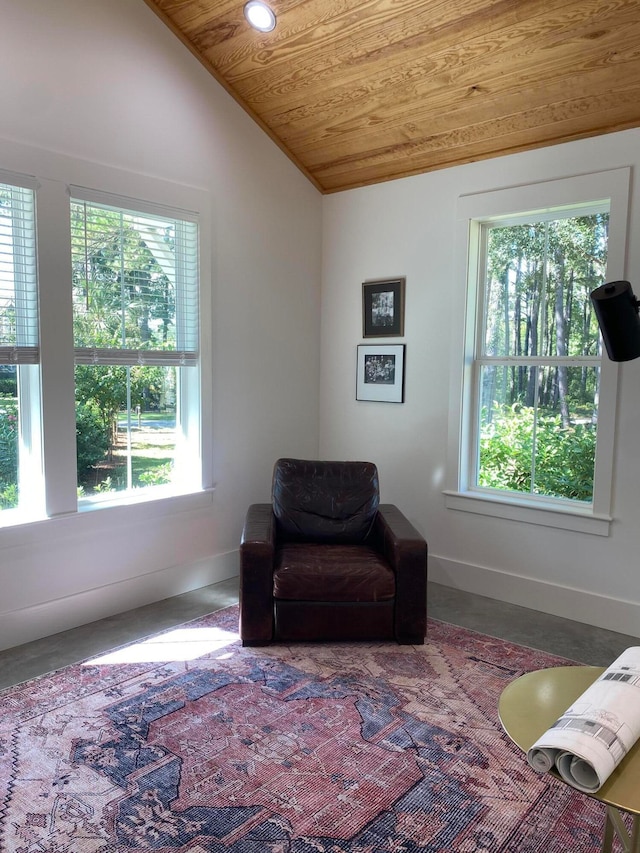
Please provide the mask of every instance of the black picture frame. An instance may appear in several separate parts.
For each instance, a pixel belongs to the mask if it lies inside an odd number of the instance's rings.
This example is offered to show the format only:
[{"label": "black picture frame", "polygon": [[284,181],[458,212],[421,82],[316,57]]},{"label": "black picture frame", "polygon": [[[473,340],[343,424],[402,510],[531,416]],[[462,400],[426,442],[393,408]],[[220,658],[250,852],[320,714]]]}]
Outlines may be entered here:
[{"label": "black picture frame", "polygon": [[363,300],[363,338],[380,337],[398,337],[404,335],[404,311],[406,278],[400,277],[391,279],[365,281],[362,286]]},{"label": "black picture frame", "polygon": [[356,400],[398,403],[404,403],[404,385],[406,344],[385,345],[381,344],[362,344],[357,346],[357,361]]}]

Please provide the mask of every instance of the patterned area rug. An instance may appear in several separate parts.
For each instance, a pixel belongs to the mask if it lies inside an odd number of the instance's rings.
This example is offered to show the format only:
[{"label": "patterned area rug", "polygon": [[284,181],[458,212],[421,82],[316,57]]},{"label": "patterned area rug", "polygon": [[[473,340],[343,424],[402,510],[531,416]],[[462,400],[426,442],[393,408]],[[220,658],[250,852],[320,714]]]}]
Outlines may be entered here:
[{"label": "patterned area rug", "polygon": [[389,643],[282,646],[243,650],[236,636],[238,612],[234,606],[137,644],[0,692],[0,849],[5,853],[118,853],[153,850],[162,853],[485,853],[597,853],[605,811],[601,805],[550,778],[537,775],[500,728],[496,702],[507,683],[525,671],[567,663],[559,658],[432,620],[425,647],[404,647]]}]

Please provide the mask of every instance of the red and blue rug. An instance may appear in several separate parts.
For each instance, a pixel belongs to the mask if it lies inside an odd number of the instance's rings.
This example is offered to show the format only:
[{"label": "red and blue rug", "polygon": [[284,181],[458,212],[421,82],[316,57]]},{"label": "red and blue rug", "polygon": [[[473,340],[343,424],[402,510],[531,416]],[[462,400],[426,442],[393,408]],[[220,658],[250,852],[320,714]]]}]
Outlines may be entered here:
[{"label": "red and blue rug", "polygon": [[387,643],[274,646],[257,649],[242,649],[237,636],[237,608],[228,608],[148,640],[0,692],[0,849],[5,853],[120,853],[151,850],[157,853],[427,853],[595,853],[599,850],[604,807],[551,778],[537,775],[502,731],[497,714],[498,698],[509,681],[526,671],[566,663],[563,659],[432,620],[424,648]]}]

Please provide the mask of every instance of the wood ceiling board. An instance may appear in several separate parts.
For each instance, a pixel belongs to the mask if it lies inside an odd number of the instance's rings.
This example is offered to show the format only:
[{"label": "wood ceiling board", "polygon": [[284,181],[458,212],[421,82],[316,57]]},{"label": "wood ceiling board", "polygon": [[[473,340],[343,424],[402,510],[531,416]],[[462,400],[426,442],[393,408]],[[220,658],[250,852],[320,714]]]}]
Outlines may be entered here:
[{"label": "wood ceiling board", "polygon": [[555,127],[566,135],[571,127],[580,135],[585,133],[593,121],[592,110],[600,117],[600,127],[614,126],[618,129],[627,122],[628,107],[631,102],[639,103],[640,85],[634,90],[626,91],[622,97],[614,99],[603,94],[596,102],[592,99],[547,105],[529,110],[526,114],[520,113],[445,131],[428,136],[424,135],[416,140],[401,141],[389,147],[372,149],[364,156],[358,150],[354,154],[335,158],[331,163],[318,165],[315,171],[322,173],[329,169],[344,165],[353,168],[359,164],[369,166],[382,163],[400,154],[425,158],[444,152],[447,157],[455,159],[460,155],[456,150],[462,147],[490,145],[493,156],[511,151],[510,137],[517,134],[526,136],[529,144],[538,133],[544,143],[553,137]]},{"label": "wood ceiling board", "polygon": [[[474,87],[470,82],[478,76],[463,71],[449,87],[434,86],[427,96],[415,99],[416,108],[409,110],[407,101],[398,100],[393,108],[379,111],[373,102],[353,103],[349,112],[342,110],[332,126],[321,120],[301,122],[306,132],[300,132],[299,123],[283,124],[273,122],[274,127],[289,147],[313,167],[326,155],[334,156],[336,149],[361,150],[384,143],[385,138],[405,138],[433,132],[433,124],[450,128],[475,124],[480,121],[494,120],[520,112],[524,118],[531,108],[563,102],[571,114],[570,101],[575,99],[583,110],[591,98],[594,104],[604,96],[606,102],[616,95],[623,97],[626,90],[637,85],[640,80],[640,63],[631,60],[624,74],[624,83],[620,84],[619,63],[615,66],[601,66],[594,62],[585,62],[585,68],[570,77],[561,74],[555,79],[532,79],[516,74],[498,74]],[[630,111],[630,119],[637,120],[640,115],[640,107],[625,99]],[[640,44],[640,24],[635,29],[635,36]]]},{"label": "wood ceiling board", "polygon": [[[548,50],[551,44],[565,42],[565,48],[577,36],[576,26],[593,35],[594,24],[564,5],[553,17],[545,13],[534,18],[531,13],[526,21],[507,26],[497,19],[488,29],[475,28],[455,39],[453,49],[450,34],[437,38],[428,33],[414,48],[408,45],[392,46],[389,55],[377,58],[369,48],[355,58],[353,39],[339,39],[321,52],[314,50],[314,65],[309,67],[298,62],[279,63],[275,50],[265,67],[245,79],[233,78],[233,83],[239,95],[258,108],[271,111],[303,105],[315,96],[334,90],[349,91],[358,86],[370,93],[381,92],[389,102],[395,95],[392,87],[420,81],[476,62],[481,68],[483,63],[504,61],[508,66],[510,54],[519,50],[531,67],[535,49]],[[598,21],[598,29],[606,28],[606,21]]]},{"label": "wood ceiling board", "polygon": [[[520,39],[517,50],[511,43],[501,47],[493,46],[489,54],[478,51],[478,45],[461,45],[455,58],[449,50],[431,52],[428,58],[384,69],[368,78],[366,82],[358,87],[340,85],[335,88],[324,86],[318,90],[315,101],[308,92],[306,99],[285,107],[275,106],[269,113],[270,124],[277,129],[278,123],[287,124],[293,136],[303,136],[316,125],[327,123],[327,113],[334,120],[343,112],[351,117],[358,100],[375,103],[377,111],[383,106],[392,121],[400,114],[412,111],[417,105],[430,103],[434,95],[446,100],[450,97],[453,107],[455,98],[464,97],[479,89],[494,94],[517,84],[523,87],[540,86],[543,81],[559,77],[570,81],[585,69],[605,62],[607,57],[617,55],[616,65],[625,60],[625,50],[630,61],[638,65],[640,21],[627,21],[624,43],[617,32],[601,31],[597,40],[589,37],[568,39],[562,32],[554,35],[555,44],[549,44],[549,37]],[[612,64],[612,76],[617,73]],[[306,120],[312,123],[307,129]]]},{"label": "wood ceiling board", "polygon": [[399,69],[402,79],[407,79],[407,68],[411,79],[437,72],[437,65],[432,57],[443,51],[450,57],[462,50],[465,43],[460,34],[455,38],[456,48],[452,53],[450,33],[437,39],[433,33],[421,31],[412,45],[404,38],[400,43],[390,44],[386,40],[380,50],[367,39],[367,31],[363,30],[355,42],[352,36],[341,36],[313,50],[311,64],[307,54],[280,62],[275,49],[264,66],[242,76],[226,73],[240,95],[252,103],[270,105],[280,99],[302,102],[315,92],[321,92],[331,87],[351,88],[359,85],[373,90],[378,80],[384,85],[393,69]]},{"label": "wood ceiling board", "polygon": [[[435,153],[443,148],[449,149],[448,164],[455,163],[460,138],[472,139],[482,145],[487,145],[486,156],[509,153],[514,149],[504,141],[505,129],[528,131],[532,148],[536,146],[536,133],[540,144],[549,144],[554,139],[553,126],[557,132],[556,139],[569,140],[571,122],[576,122],[576,139],[591,132],[601,133],[640,125],[640,100],[638,96],[640,77],[635,76],[635,89],[604,91],[596,95],[580,96],[563,88],[561,83],[528,97],[526,110],[522,109],[521,96],[516,94],[496,102],[488,117],[487,104],[466,106],[453,113],[428,114],[424,117],[414,116],[415,126],[396,127],[393,135],[359,120],[361,139],[356,135],[342,136],[331,143],[325,142],[313,149],[300,151],[300,155],[314,174],[318,174],[323,185],[327,169],[340,162],[348,161],[353,169],[360,161],[369,163],[374,156],[380,170],[386,167],[392,175],[404,172],[406,159],[419,160],[421,171],[438,165],[429,161],[429,152]],[[611,116],[615,107],[615,123]],[[503,115],[497,109],[506,109]]]},{"label": "wood ceiling board", "polygon": [[[438,80],[424,81],[407,91],[400,91],[392,104],[384,104],[374,98],[356,98],[339,106],[327,101],[311,105],[308,113],[295,112],[293,121],[281,116],[270,117],[270,124],[286,144],[302,156],[311,151],[341,143],[350,135],[355,137],[355,145],[364,146],[370,133],[382,134],[396,130],[404,133],[409,126],[417,133],[420,127],[428,127],[432,119],[446,118],[450,122],[465,121],[464,112],[468,110],[475,114],[486,111],[485,119],[527,109],[546,97],[556,100],[557,96],[582,98],[588,92],[594,96],[611,93],[619,88],[620,68],[625,64],[624,51],[620,49],[615,66],[599,64],[597,50],[589,51],[581,50],[576,58],[569,55],[568,65],[572,70],[571,75],[566,74],[559,58],[553,65],[555,74],[533,73],[526,62],[519,67],[516,58],[510,72],[501,72],[499,67],[487,67],[482,78],[476,68],[461,68],[451,72],[447,86]],[[635,85],[640,77],[640,63],[631,58],[624,70],[624,88]],[[640,24],[628,30],[640,45]],[[538,66],[542,69],[544,60],[541,56]]]},{"label": "wood ceiling board", "polygon": [[[208,59],[220,67],[224,67],[227,78],[235,84],[243,79],[265,74],[267,87],[270,80],[292,72],[300,80],[316,85],[320,74],[335,72],[343,76],[350,68],[360,75],[363,63],[369,70],[373,64],[387,61],[405,51],[413,49],[425,50],[438,36],[438,32],[424,11],[430,5],[423,0],[403,0],[401,17],[392,17],[399,4],[385,2],[383,12],[387,17],[382,19],[375,9],[382,3],[364,3],[353,0],[346,14],[335,13],[330,22],[320,19],[310,19],[288,33],[283,27],[265,36],[249,32],[245,37],[218,44],[207,51]],[[455,15],[439,38],[449,44],[458,40],[469,28],[467,21],[472,17],[468,8],[473,4],[458,5],[466,9],[465,18]],[[452,15],[455,3],[440,4]],[[486,0],[473,5],[487,7]],[[311,8],[313,4],[308,3],[299,8]]]},{"label": "wood ceiling board", "polygon": [[[531,127],[514,127],[508,119],[488,127],[476,127],[435,136],[431,139],[396,147],[392,150],[379,151],[359,160],[348,158],[318,167],[314,171],[327,192],[341,191],[348,182],[348,189],[415,174],[543,147],[557,143],[558,132],[562,133],[562,141],[566,142],[638,126],[638,119],[629,121],[627,114],[628,103],[612,104],[609,98],[609,108],[600,110],[601,127],[594,127],[593,115],[583,111],[563,122],[553,122],[547,125],[547,137],[543,133],[547,107],[539,112],[539,121]],[[640,87],[634,92],[627,93],[628,100],[640,99]],[[407,173],[403,166],[407,162],[415,163],[415,172]],[[393,172],[393,162],[398,163],[398,171]],[[537,118],[532,114],[532,122]]]},{"label": "wood ceiling board", "polygon": [[[329,192],[492,156],[640,125],[636,91],[640,72],[640,0],[352,0],[271,0],[279,24],[273,34],[256,34],[245,24],[239,0],[145,0],[317,187]],[[600,110],[602,97],[611,101],[614,92],[618,104]]]}]

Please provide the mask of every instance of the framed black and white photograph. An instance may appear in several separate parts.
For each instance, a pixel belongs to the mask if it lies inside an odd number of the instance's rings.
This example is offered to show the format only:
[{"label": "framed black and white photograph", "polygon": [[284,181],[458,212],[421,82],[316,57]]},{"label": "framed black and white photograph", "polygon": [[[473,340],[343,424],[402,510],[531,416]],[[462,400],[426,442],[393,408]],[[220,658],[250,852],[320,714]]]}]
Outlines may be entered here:
[{"label": "framed black and white photograph", "polygon": [[356,400],[404,403],[404,381],[405,345],[368,345],[364,344],[357,347],[357,369]]},{"label": "framed black and white photograph", "polygon": [[363,286],[363,337],[403,336],[404,332],[404,315],[405,277],[393,279],[372,281],[364,281]]}]

